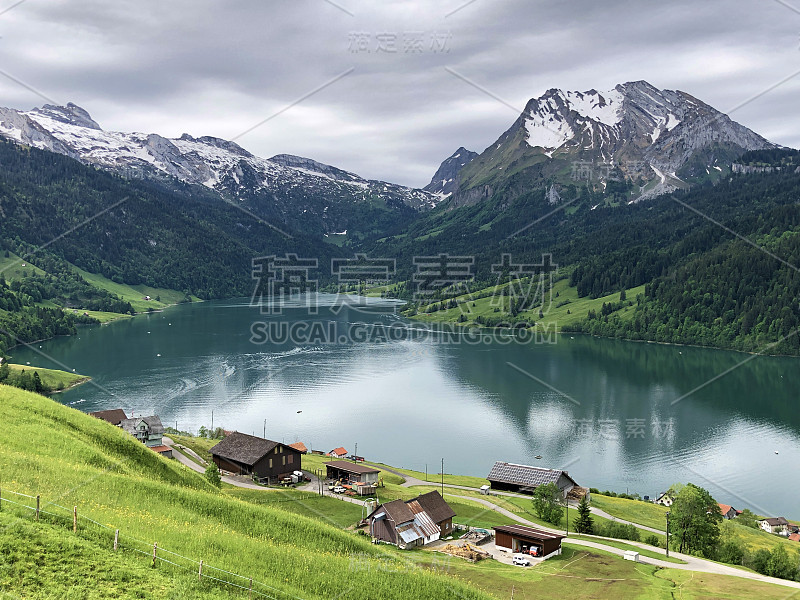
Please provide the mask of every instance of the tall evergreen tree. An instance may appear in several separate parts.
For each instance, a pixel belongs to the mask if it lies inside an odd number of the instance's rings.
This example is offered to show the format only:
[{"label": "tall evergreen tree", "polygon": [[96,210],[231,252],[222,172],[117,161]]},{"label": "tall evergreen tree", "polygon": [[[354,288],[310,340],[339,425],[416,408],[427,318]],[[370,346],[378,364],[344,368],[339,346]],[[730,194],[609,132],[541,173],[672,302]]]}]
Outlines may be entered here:
[{"label": "tall evergreen tree", "polygon": [[574,528],[577,533],[592,534],[594,526],[589,503],[585,495],[578,505],[577,509],[578,515],[573,522]]}]

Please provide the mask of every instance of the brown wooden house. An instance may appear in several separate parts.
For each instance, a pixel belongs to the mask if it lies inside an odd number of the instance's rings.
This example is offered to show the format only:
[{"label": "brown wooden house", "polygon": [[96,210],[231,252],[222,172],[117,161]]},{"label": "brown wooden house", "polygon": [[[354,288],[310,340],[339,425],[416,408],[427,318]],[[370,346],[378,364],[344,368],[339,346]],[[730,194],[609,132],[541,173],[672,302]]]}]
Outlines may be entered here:
[{"label": "brown wooden house", "polygon": [[378,506],[368,517],[370,533],[373,539],[394,544],[403,549],[419,546],[435,541],[452,533],[455,513],[438,492],[433,491],[408,501],[396,500]]},{"label": "brown wooden house", "polygon": [[228,471],[237,474],[254,476],[264,483],[277,483],[283,478],[289,476],[296,470],[301,470],[301,452],[285,444],[237,432],[234,432],[210,449],[213,460],[220,470]]}]

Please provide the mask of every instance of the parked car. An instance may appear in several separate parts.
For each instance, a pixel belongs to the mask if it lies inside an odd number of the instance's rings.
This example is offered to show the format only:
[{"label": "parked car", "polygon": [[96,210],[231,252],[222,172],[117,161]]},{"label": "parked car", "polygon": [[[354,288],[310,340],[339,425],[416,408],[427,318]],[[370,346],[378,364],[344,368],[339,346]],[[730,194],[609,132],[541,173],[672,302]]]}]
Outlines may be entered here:
[{"label": "parked car", "polygon": [[339,494],[343,493],[347,490],[343,487],[344,486],[338,485],[333,488],[333,492]]},{"label": "parked car", "polygon": [[521,554],[514,554],[512,558],[512,564],[525,567],[530,566],[531,564],[530,560],[525,556]]}]

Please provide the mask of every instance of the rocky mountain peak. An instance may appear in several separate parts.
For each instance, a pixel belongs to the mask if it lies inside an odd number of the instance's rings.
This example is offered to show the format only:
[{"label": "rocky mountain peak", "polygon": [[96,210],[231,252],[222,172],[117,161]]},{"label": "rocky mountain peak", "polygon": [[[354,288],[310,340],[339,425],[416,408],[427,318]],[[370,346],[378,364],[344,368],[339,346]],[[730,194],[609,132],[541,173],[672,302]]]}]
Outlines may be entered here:
[{"label": "rocky mountain peak", "polygon": [[99,124],[91,118],[89,112],[77,105],[71,102],[63,106],[46,104],[39,108],[34,108],[31,112],[65,124],[78,126],[96,130],[102,130]]},{"label": "rocky mountain peak", "polygon": [[461,146],[452,155],[443,161],[437,170],[429,184],[423,189],[428,192],[445,196],[450,195],[457,187],[457,178],[460,171],[472,160],[479,155],[475,152],[470,151]]}]

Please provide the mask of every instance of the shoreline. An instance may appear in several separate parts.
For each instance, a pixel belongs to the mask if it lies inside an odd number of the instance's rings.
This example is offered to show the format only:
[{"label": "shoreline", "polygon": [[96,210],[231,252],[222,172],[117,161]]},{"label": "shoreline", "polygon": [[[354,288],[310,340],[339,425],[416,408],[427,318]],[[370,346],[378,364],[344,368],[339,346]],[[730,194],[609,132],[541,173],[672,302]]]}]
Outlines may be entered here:
[{"label": "shoreline", "polygon": [[[544,332],[571,336],[578,335],[591,337],[597,339],[622,341],[624,342],[654,344],[660,345],[722,351],[753,356],[761,356],[775,358],[800,358],[800,355],[782,354],[773,354],[755,351],[749,351],[717,346],[708,346],[688,343],[668,342],[644,339],[634,339],[622,337],[603,336],[584,332],[572,331],[564,331],[556,326],[556,329],[552,331],[543,327]],[[463,328],[475,328],[487,332],[513,332],[514,328],[506,327],[491,327],[481,326],[474,323],[461,323],[449,320],[429,321],[417,318],[417,315],[411,316],[399,315],[409,320],[425,325],[448,325]],[[536,331],[538,324],[534,326],[526,328],[527,331]],[[770,342],[767,346],[775,344],[775,342]]]}]

